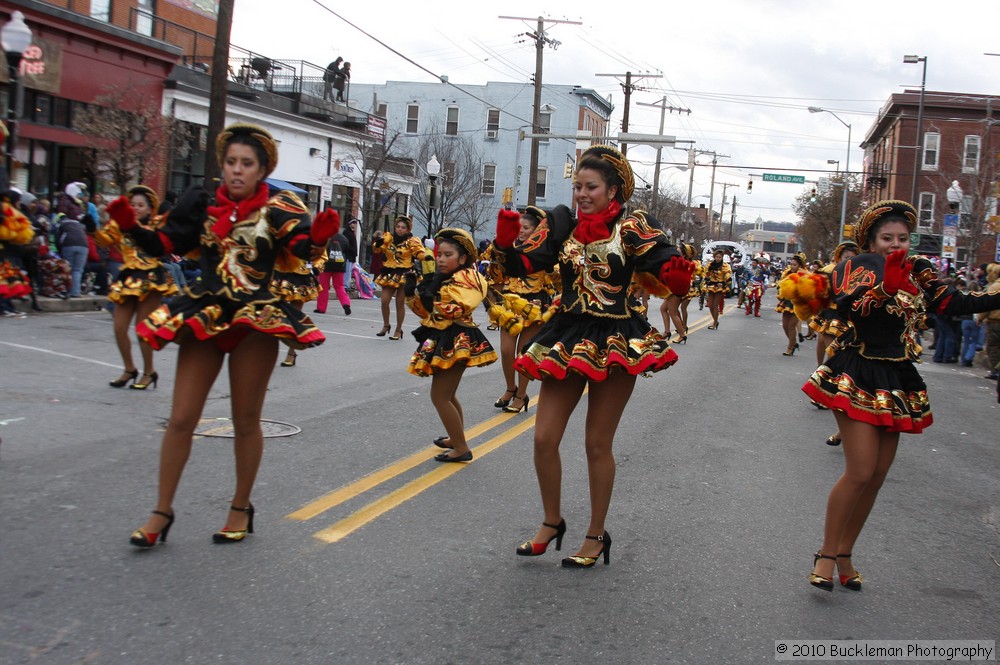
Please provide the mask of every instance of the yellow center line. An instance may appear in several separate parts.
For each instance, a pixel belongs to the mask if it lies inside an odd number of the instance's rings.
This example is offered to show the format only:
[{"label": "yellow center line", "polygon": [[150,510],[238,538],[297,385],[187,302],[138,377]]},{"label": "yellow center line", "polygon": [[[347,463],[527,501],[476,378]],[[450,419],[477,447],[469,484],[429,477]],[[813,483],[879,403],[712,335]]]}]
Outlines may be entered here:
[{"label": "yellow center line", "polygon": [[[365,525],[440,482],[461,471],[466,465],[462,463],[443,465],[410,482],[387,495],[370,503],[349,516],[332,525],[314,533],[314,537],[327,543],[335,543]],[[536,416],[532,416],[473,449],[475,458],[481,458],[534,426]]]},{"label": "yellow center line", "polygon": [[[314,533],[314,537],[327,543],[334,543],[440,482],[463,470],[468,465],[461,463],[443,465],[419,477],[379,499],[375,500],[343,519]],[[309,503],[286,517],[301,521],[308,520],[398,476],[429,460],[441,451],[435,446],[430,446],[360,479],[331,492]],[[473,449],[474,458],[481,458],[534,427],[535,419],[534,414]],[[474,426],[465,432],[468,441],[511,420],[516,415],[503,413]],[[707,315],[689,327],[689,331],[705,326],[712,319]],[[539,399],[531,405],[537,408]]]},{"label": "yellow center line", "polygon": [[[431,459],[443,450],[432,445],[381,469],[312,501],[286,517],[290,519],[302,521],[315,517],[377,486],[402,474]],[[504,412],[472,427],[466,431],[466,438],[469,442],[482,434],[516,417],[516,415]],[[537,407],[538,399],[530,407]],[[462,464],[456,464],[455,467],[461,468]],[[532,415],[531,422],[535,421]]]}]

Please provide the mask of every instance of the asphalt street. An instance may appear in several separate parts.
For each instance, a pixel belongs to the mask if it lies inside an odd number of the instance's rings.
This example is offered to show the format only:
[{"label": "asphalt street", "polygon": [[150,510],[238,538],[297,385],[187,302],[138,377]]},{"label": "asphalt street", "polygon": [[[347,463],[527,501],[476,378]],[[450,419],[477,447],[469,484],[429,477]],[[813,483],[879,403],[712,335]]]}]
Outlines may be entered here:
[{"label": "asphalt street", "polygon": [[227,378],[220,375],[204,411],[206,436],[198,438],[174,507],[177,518],[167,543],[142,552],[127,541],[153,507],[159,443],[174,387],[175,345],[156,354],[159,387],[144,392],[107,386],[122,370],[107,312],[50,313],[0,322],[0,663],[242,663],[762,663],[775,661],[775,640],[998,639],[1000,596],[1000,405],[981,368],[923,364],[936,423],[922,436],[903,436],[897,459],[853,556],[866,581],[862,592],[815,590],[805,581],[820,541],[826,496],[842,467],[842,451],[822,443],[835,427],[831,413],[816,410],[798,389],[816,364],[812,341],[793,357],[783,357],[784,339],[770,290],[760,320],[729,310],[717,331],[706,330],[707,313],[691,308],[693,330],[674,367],[638,382],[614,444],[619,469],[607,527],[613,538],[611,565],[573,571],[558,564],[581,544],[589,511],[583,436],[585,396],[563,437],[563,506],[569,529],[562,550],[531,559],[513,556],[516,545],[532,535],[542,517],[531,453],[537,385],[527,414],[502,414],[492,404],[505,388],[499,364],[467,371],[459,390],[475,460],[469,464],[438,465],[431,440],[443,432],[428,399],[430,381],[406,373],[416,319],[409,314],[404,341],[373,336],[382,325],[376,301],[355,300],[350,318],[335,306],[315,319],[328,338],[323,346],[300,353],[298,367],[274,369],[264,413],[269,437],[255,494],[256,532],[240,545],[213,545],[210,535],[223,525],[233,482]]}]

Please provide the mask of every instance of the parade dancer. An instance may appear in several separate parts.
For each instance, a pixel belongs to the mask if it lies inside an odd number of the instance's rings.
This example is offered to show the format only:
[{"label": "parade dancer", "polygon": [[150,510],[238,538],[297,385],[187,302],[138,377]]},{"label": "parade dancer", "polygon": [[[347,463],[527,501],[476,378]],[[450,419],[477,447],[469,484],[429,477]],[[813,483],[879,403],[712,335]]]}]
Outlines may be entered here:
[{"label": "parade dancer", "polygon": [[165,226],[155,231],[139,226],[124,196],[108,205],[109,216],[151,256],[200,252],[201,277],[187,286],[182,294],[170,299],[137,326],[137,334],[157,350],[172,341],[179,346],[171,414],[161,443],[158,499],[151,517],[129,537],[131,545],[145,549],[165,540],[175,518],[173,501],[192,448],[193,437],[211,389],[228,356],[229,388],[233,422],[236,481],[225,526],[213,534],[213,543],[240,543],[253,531],[255,510],[250,498],[263,452],[261,413],[281,339],[302,349],[322,344],[325,338],[306,315],[268,290],[279,255],[292,255],[304,260],[316,258],[339,228],[339,217],[331,209],[321,213],[311,222],[307,208],[292,192],[282,191],[271,198],[265,180],[279,161],[277,142],[265,129],[249,124],[234,124],[220,133],[215,144],[223,180],[210,207],[208,193],[199,186],[188,190],[168,214]]},{"label": "parade dancer", "polygon": [[854,547],[895,457],[901,431],[917,435],[933,423],[926,387],[915,367],[921,354],[917,336],[928,314],[966,314],[1000,308],[1000,295],[964,294],[940,280],[933,265],[924,257],[907,257],[918,214],[911,204],[893,199],[875,203],[863,213],[854,231],[861,255],[840,261],[832,272],[833,307],[844,329],[829,346],[829,359],[814,372],[802,389],[810,398],[834,411],[843,440],[845,471],[832,488],[827,501],[823,539],[807,581],[816,588],[831,592],[834,587],[834,569],[843,588],[860,591],[864,580],[853,564]]},{"label": "parade dancer", "polygon": [[421,319],[421,325],[412,332],[419,346],[410,359],[408,371],[418,377],[432,376],[430,397],[447,434],[434,440],[436,446],[449,449],[433,458],[439,462],[454,463],[472,461],[473,455],[466,441],[463,410],[456,392],[466,367],[484,366],[494,362],[498,356],[485,336],[472,319],[472,314],[486,296],[488,282],[477,270],[478,253],[472,236],[463,229],[444,228],[436,236],[436,272],[417,285],[417,274],[413,270],[405,276],[404,292],[409,306]]},{"label": "parade dancer", "polygon": [[688,291],[695,266],[680,255],[661,230],[650,227],[643,219],[628,215],[624,207],[634,191],[634,176],[627,160],[618,150],[604,145],[588,148],[580,158],[572,185],[578,218],[562,205],[548,212],[548,222],[519,247],[513,245],[520,229],[519,216],[511,211],[500,211],[493,259],[506,275],[522,276],[559,265],[562,283],[561,302],[525,351],[515,361],[515,369],[541,381],[534,442],[534,461],[542,499],[543,519],[537,532],[515,550],[519,556],[542,555],[554,539],[558,550],[567,527],[561,509],[562,466],[559,447],[571,415],[585,391],[589,390],[585,430],[585,444],[590,484],[590,518],[583,541],[576,554],[562,560],[563,567],[593,567],[602,556],[607,565],[612,543],[605,524],[613,489],[616,465],[612,450],[614,436],[639,374],[666,369],[678,359],[666,340],[629,302],[629,287],[635,274],[645,289],[660,297]]}]

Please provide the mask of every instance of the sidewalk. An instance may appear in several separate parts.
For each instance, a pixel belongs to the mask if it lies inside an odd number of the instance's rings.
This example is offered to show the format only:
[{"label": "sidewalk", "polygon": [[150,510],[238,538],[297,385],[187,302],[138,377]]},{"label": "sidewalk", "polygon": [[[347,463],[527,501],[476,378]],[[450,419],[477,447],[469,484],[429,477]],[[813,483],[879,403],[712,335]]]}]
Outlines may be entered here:
[{"label": "sidewalk", "polygon": [[30,315],[41,315],[55,313],[98,311],[102,310],[108,301],[106,296],[88,295],[83,295],[77,298],[60,299],[37,296],[38,305],[43,309],[39,312],[32,309],[30,297],[23,300],[14,299],[13,303],[18,312]]}]

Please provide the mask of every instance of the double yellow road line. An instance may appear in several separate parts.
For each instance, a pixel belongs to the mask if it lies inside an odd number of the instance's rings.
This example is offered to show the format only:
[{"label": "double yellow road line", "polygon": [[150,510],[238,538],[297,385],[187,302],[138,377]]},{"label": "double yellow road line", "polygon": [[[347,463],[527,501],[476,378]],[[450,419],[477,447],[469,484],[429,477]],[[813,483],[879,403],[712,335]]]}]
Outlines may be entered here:
[{"label": "double yellow road line", "polygon": [[[315,538],[328,543],[334,543],[438,483],[463,470],[467,465],[462,463],[442,465],[380,498],[373,501],[340,521],[313,534]],[[407,472],[434,457],[442,450],[433,445],[310,502],[286,517],[290,519],[303,521],[314,518],[331,509]],[[483,443],[472,448],[474,459],[479,459],[532,428],[535,423],[535,414],[530,416]],[[503,412],[465,431],[467,440],[471,440],[519,416]],[[537,407],[538,399],[530,406]]]},{"label": "double yellow road line", "polygon": [[[442,465],[380,498],[373,501],[341,520],[314,533],[314,537],[326,543],[335,543],[362,527],[433,486],[462,471],[467,465],[463,463]],[[314,500],[286,516],[290,520],[303,521],[313,519],[334,508],[398,477],[433,458],[442,449],[430,446]],[[532,414],[472,449],[475,460],[481,458],[534,427],[536,416]],[[520,417],[516,414],[501,413],[467,430],[466,437],[468,441]],[[689,332],[704,327],[711,319],[707,315],[689,326]],[[536,397],[531,407],[537,408],[539,401]]]}]

